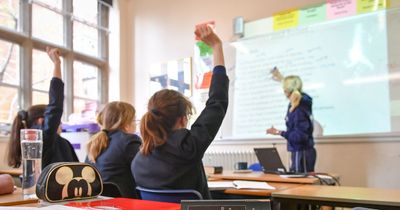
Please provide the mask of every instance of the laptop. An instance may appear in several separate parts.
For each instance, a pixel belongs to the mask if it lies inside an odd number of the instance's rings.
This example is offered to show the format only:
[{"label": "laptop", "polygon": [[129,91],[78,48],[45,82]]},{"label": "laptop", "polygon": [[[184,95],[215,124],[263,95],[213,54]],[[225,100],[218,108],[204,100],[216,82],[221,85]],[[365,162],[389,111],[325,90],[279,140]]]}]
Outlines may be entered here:
[{"label": "laptop", "polygon": [[277,174],[281,175],[285,177],[306,177],[308,173],[299,173],[288,171],[283,164],[276,148],[254,148],[254,150],[258,160],[263,168],[264,173],[270,173]]}]

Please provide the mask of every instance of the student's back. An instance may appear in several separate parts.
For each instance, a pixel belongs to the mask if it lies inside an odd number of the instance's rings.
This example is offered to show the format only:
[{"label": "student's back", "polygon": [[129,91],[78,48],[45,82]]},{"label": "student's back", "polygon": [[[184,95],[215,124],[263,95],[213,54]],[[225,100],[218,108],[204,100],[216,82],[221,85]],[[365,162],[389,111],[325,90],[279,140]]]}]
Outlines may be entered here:
[{"label": "student's back", "polygon": [[148,106],[148,111],[143,117],[141,121],[141,133],[143,140],[143,144],[140,154],[139,152],[132,163],[132,172],[138,186],[156,189],[193,189],[199,191],[205,199],[210,199],[206,178],[202,162],[202,158],[204,153],[215,137],[224,118],[228,104],[228,90],[229,82],[224,65],[223,59],[222,46],[221,42],[209,26],[201,26],[196,31],[203,41],[210,45],[214,51],[214,60],[215,66],[213,73],[209,94],[209,98],[204,109],[192,126],[190,130],[186,129],[188,118],[191,114],[192,106],[190,102],[181,93],[171,90],[162,90],[154,94],[149,101]]},{"label": "student's back", "polygon": [[96,166],[100,173],[104,182],[111,182],[117,185],[123,197],[137,198],[135,181],[130,170],[130,166],[133,159],[138,151],[141,144],[141,140],[137,135],[133,134],[135,126],[134,122],[135,114],[135,110],[130,104],[122,102],[111,102],[104,107],[98,117],[99,124],[102,126],[103,130],[92,137],[88,145],[88,162]]}]

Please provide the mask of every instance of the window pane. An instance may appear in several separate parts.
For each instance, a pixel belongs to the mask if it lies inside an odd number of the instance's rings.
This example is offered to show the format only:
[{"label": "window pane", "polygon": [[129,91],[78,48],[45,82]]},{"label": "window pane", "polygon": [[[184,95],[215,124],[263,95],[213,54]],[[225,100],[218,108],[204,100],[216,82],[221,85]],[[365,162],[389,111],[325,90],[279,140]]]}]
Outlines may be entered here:
[{"label": "window pane", "polygon": [[19,45],[12,43],[0,40],[0,83],[5,83],[13,85],[19,85],[20,81],[19,76],[20,78],[20,72],[19,74],[20,69],[19,64]]},{"label": "window pane", "polygon": [[98,105],[98,101],[80,99],[74,98],[73,111],[73,112],[78,114],[83,118],[89,119],[93,119],[95,118]]},{"label": "window pane", "polygon": [[98,0],[74,0],[73,3],[73,13],[77,18],[82,19],[89,22],[97,25],[98,5]]},{"label": "window pane", "polygon": [[74,21],[73,26],[74,35],[73,36],[73,42],[74,50],[79,51],[86,54],[96,56],[98,56],[98,29],[89,26],[76,21]]},{"label": "window pane", "polygon": [[[54,67],[53,63],[48,56],[46,52],[41,51],[37,50],[33,50],[32,63],[33,63],[32,68],[32,85],[33,89],[47,91],[49,90],[50,82],[51,79],[53,75],[53,71]],[[61,56],[61,61],[63,64],[63,59]]]},{"label": "window pane", "polygon": [[1,91],[0,98],[0,123],[12,123],[12,122],[18,111],[18,89],[9,87],[0,86],[0,93]]},{"label": "window pane", "polygon": [[34,105],[41,104],[45,104],[47,105],[49,101],[49,98],[48,93],[39,92],[37,91],[33,91],[32,94],[32,104]]},{"label": "window pane", "polygon": [[98,94],[99,90],[98,89],[98,68],[95,66],[80,62],[76,61],[74,63],[74,69],[73,73],[74,79],[74,96],[96,100],[98,100],[99,99]]},{"label": "window pane", "polygon": [[33,36],[44,40],[50,42],[60,45],[63,45],[63,16],[60,15],[50,10],[35,4],[33,4],[32,7],[33,12],[32,17],[32,32]]},{"label": "window pane", "polygon": [[18,28],[19,8],[19,0],[0,0],[0,26],[3,26],[10,29],[17,30]]}]

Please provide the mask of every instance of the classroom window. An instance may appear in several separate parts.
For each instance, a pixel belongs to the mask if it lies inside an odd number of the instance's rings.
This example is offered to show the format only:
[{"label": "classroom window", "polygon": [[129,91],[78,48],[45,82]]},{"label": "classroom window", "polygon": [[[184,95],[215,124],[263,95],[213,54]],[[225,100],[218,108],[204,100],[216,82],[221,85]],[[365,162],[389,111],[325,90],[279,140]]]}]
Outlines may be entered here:
[{"label": "classroom window", "polygon": [[74,46],[74,50],[76,50],[83,53],[94,56],[98,56],[98,31],[97,29],[77,21],[74,21],[74,34],[73,38]]},{"label": "classroom window", "polygon": [[0,124],[9,123],[13,118],[15,114],[18,110],[18,97],[19,73],[20,68],[18,64],[19,62],[19,47],[17,44],[5,41],[0,40],[0,103]]},{"label": "classroom window", "polygon": [[99,104],[99,97],[98,86],[99,78],[98,80],[99,71],[97,67],[83,62],[75,61],[74,64],[74,113],[83,113],[91,111],[96,112],[97,110],[97,104]]},{"label": "classroom window", "polygon": [[101,94],[107,92],[108,87],[99,85],[100,79],[105,77],[105,70],[108,65],[108,16],[110,5],[95,0],[0,0],[0,93],[0,135],[6,134],[3,131],[9,128],[19,108],[26,109],[33,104],[48,104],[48,94],[50,82],[53,75],[53,64],[45,51],[45,46],[59,47],[62,55],[62,70],[65,87],[64,91],[65,95],[64,115],[66,120],[71,113],[88,113],[88,109],[96,111],[99,104],[107,102],[107,98]]},{"label": "classroom window", "polygon": [[64,36],[63,31],[63,16],[52,10],[45,7],[50,7],[45,4],[42,4],[34,3],[32,6],[32,35],[40,39],[59,45],[63,45]]},{"label": "classroom window", "polygon": [[5,27],[9,29],[16,30],[18,30],[19,9],[19,0],[0,0],[0,26]]},{"label": "classroom window", "polygon": [[[74,50],[93,56],[99,56],[99,47],[98,43],[99,41],[99,37],[103,31],[99,18],[101,14],[101,9],[105,6],[96,0],[87,0],[83,1],[75,0],[73,2],[73,25],[74,29],[73,32]],[[85,8],[95,8],[97,9],[88,10]]]}]

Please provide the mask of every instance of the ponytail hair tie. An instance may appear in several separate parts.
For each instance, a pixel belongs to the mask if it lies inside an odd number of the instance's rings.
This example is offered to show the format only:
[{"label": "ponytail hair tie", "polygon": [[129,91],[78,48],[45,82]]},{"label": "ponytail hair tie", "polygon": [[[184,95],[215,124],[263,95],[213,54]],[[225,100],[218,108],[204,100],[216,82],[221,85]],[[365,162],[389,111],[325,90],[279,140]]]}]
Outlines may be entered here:
[{"label": "ponytail hair tie", "polygon": [[26,121],[28,117],[28,115],[27,111],[23,110],[21,110],[18,112],[18,116],[19,116],[21,120]]},{"label": "ponytail hair tie", "polygon": [[100,130],[108,135],[109,131],[106,129],[104,129]]},{"label": "ponytail hair tie", "polygon": [[149,111],[152,111],[150,112],[157,116],[160,116],[161,114],[157,109],[153,108]]}]

